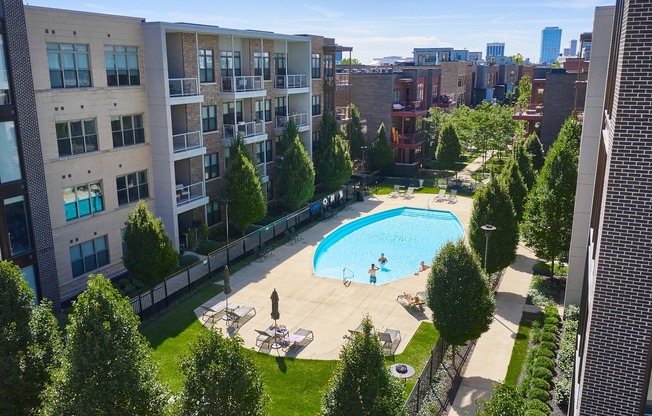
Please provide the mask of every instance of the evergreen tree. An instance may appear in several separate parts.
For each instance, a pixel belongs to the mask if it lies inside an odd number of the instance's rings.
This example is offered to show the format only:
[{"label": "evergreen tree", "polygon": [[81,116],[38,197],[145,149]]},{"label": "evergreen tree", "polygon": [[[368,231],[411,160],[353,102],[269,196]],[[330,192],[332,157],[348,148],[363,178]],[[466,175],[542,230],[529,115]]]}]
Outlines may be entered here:
[{"label": "evergreen tree", "polygon": [[541,169],[544,163],[545,159],[543,152],[543,148],[541,143],[536,133],[534,132],[525,139],[524,144],[525,149],[526,153],[530,155],[532,163],[534,170],[538,173]]},{"label": "evergreen tree", "polygon": [[153,286],[164,280],[178,265],[178,255],[173,246],[170,237],[166,234],[161,218],[154,218],[144,201],[139,201],[135,209],[130,213],[124,236],[124,240],[126,247],[126,253],[123,253],[123,264],[132,276],[143,280],[146,284]]},{"label": "evergreen tree", "polygon": [[[500,181],[493,179],[482,189],[478,192],[474,201],[469,228],[469,242],[471,247],[481,260],[486,258],[487,273],[491,274],[499,271],[509,266],[516,259],[516,251],[519,240],[518,223],[511,199],[506,189],[502,186]],[[486,239],[485,231],[480,227],[486,224],[490,224],[496,227],[496,230],[491,232],[490,237],[488,253],[485,255]]]},{"label": "evergreen tree", "polygon": [[461,151],[461,146],[455,128],[451,123],[448,123],[443,127],[436,153],[436,157],[440,164],[445,169],[454,169],[455,163],[459,158]]},{"label": "evergreen tree", "polygon": [[329,111],[325,111],[322,117],[320,128],[320,149],[328,149],[333,141],[340,130],[335,115]]},{"label": "evergreen tree", "polygon": [[89,276],[88,289],[80,295],[74,303],[70,321],[66,329],[68,341],[61,358],[61,366],[54,370],[51,383],[44,392],[42,415],[162,415],[167,393],[159,381],[156,369],[150,357],[150,351],[144,336],[138,331],[139,319],[134,314],[128,298],[121,296],[111,283],[101,275]]},{"label": "evergreen tree", "polygon": [[263,390],[263,379],[255,364],[243,347],[243,341],[237,333],[232,337],[224,337],[220,329],[202,332],[192,346],[190,354],[181,360],[180,369],[185,378],[178,403],[177,415],[253,416],[264,415],[266,403],[268,399]]},{"label": "evergreen tree", "polygon": [[510,158],[505,166],[499,179],[507,191],[513,204],[514,210],[516,214],[517,221],[520,222],[522,218],[525,204],[528,192],[522,176],[519,170],[518,165],[514,159]]},{"label": "evergreen tree", "polygon": [[393,158],[394,160],[393,152],[390,146],[389,146],[387,134],[385,128],[384,123],[381,123],[376,137],[372,145],[370,155],[370,163],[371,171],[380,170],[382,174],[388,174],[393,164]]},{"label": "evergreen tree", "polygon": [[363,126],[361,122],[361,115],[358,109],[354,104],[350,104],[349,109],[351,117],[351,122],[346,125],[346,136],[349,142],[351,160],[359,160],[363,159],[363,151],[362,146],[365,146],[365,139],[363,131]]},{"label": "evergreen tree", "polygon": [[322,398],[322,415],[327,416],[384,416],[401,415],[403,402],[402,395],[403,388],[400,382],[390,374],[385,364],[382,348],[377,337],[372,334],[373,324],[367,315],[362,322],[362,334],[353,334],[351,339],[342,348],[339,361],[325,393]]},{"label": "evergreen tree", "polygon": [[297,135],[294,140],[288,147],[283,155],[283,161],[278,181],[280,192],[282,196],[283,205],[290,210],[295,210],[301,207],[314,195],[315,185],[315,174],[313,165]]},{"label": "evergreen tree", "polygon": [[532,163],[531,158],[524,146],[522,142],[517,142],[513,149],[513,157],[516,161],[518,165],[519,171],[528,190],[528,191],[532,189],[536,180],[536,175]]},{"label": "evergreen tree", "polygon": [[330,145],[323,154],[319,166],[319,177],[324,188],[328,191],[332,191],[337,189],[350,179],[352,172],[352,165],[347,146],[339,134],[331,141]]},{"label": "evergreen tree", "polygon": [[[287,149],[293,144],[295,139],[299,136],[299,130],[293,118],[290,118],[287,124],[284,129],[279,141],[278,152],[280,155],[284,155]],[[244,145],[244,142],[238,144],[240,145]]]}]

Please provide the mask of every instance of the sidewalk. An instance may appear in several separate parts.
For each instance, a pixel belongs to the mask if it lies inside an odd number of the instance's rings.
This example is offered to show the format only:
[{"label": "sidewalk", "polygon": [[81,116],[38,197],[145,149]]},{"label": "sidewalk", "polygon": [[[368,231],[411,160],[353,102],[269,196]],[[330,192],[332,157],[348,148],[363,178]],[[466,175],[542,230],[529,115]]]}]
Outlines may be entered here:
[{"label": "sidewalk", "polygon": [[[472,176],[473,173],[482,168],[484,159],[483,160],[483,155],[481,155],[466,166],[464,169],[457,173],[457,178],[463,180],[469,180],[473,179]],[[493,155],[493,151],[488,149],[486,158],[487,162]]]},{"label": "sidewalk", "polygon": [[490,327],[489,331],[482,335],[476,345],[463,377],[462,383],[457,393],[453,405],[449,411],[448,415],[475,415],[475,401],[479,398],[486,398],[490,396],[492,383],[504,380],[510,360],[515,338],[523,311],[532,273],[532,267],[536,262],[534,254],[527,248],[519,245],[516,261],[506,269],[496,296],[496,309],[495,318]]}]

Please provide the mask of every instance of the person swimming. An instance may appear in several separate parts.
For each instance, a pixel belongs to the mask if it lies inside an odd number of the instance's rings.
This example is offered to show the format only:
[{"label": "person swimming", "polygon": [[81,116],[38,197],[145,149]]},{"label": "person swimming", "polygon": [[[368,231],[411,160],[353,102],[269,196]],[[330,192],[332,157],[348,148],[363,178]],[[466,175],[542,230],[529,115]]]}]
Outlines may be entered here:
[{"label": "person swimming", "polygon": [[418,271],[413,274],[418,275],[420,272],[425,271],[429,268],[430,268],[430,266],[424,263],[426,262],[422,261],[421,261],[419,270],[416,270]]},{"label": "person swimming", "polygon": [[381,255],[378,260],[381,266],[388,262],[388,260],[384,255],[384,253],[381,253]]}]

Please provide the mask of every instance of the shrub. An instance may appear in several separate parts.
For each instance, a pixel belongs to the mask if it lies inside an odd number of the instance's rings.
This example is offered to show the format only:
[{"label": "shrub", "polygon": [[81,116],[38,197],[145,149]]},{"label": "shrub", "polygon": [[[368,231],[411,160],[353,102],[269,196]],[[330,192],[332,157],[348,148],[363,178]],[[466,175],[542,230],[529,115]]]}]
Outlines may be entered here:
[{"label": "shrub", "polygon": [[543,276],[549,276],[550,274],[550,265],[542,261],[538,261],[532,268],[533,272],[533,274]]},{"label": "shrub", "polygon": [[[558,332],[558,327],[557,325],[549,324],[545,324],[544,327],[544,332],[547,332],[555,334]],[[548,318],[546,319],[550,319],[552,318]]]},{"label": "shrub", "polygon": [[184,255],[180,257],[180,261],[179,262],[180,266],[185,267],[193,264],[199,262],[199,257],[195,255],[190,254],[188,255]]},{"label": "shrub", "polygon": [[571,393],[572,382],[570,378],[564,377],[556,381],[555,384],[556,397],[556,401],[560,406],[564,406],[568,405]]},{"label": "shrub", "polygon": [[[522,396],[526,396],[528,391],[529,391],[531,379],[532,381],[534,378],[533,376],[528,374],[522,380],[518,387],[518,391]],[[528,372],[529,374],[529,369]]]},{"label": "shrub", "polygon": [[540,367],[546,368],[552,371],[555,367],[555,361],[547,357],[541,356],[540,356],[535,359],[535,366]]},{"label": "shrub", "polygon": [[546,318],[551,317],[555,317],[559,319],[559,315],[558,311],[556,307],[552,305],[546,305],[544,309],[544,314]]},{"label": "shrub", "polygon": [[535,378],[539,378],[550,381],[553,377],[553,375],[552,371],[546,368],[542,367],[534,367],[532,371],[531,370],[531,375]]},{"label": "shrub", "polygon": [[538,410],[532,409],[526,411],[525,416],[546,416],[550,413],[546,413]]},{"label": "shrub", "polygon": [[527,396],[528,399],[537,399],[542,401],[543,402],[547,402],[550,398],[550,393],[547,391],[539,388],[533,387],[528,391]]},{"label": "shrub", "polygon": [[555,298],[558,294],[558,289],[552,284],[550,279],[546,277],[538,275],[536,275],[532,278],[528,292],[528,296],[534,305],[543,306],[549,305],[555,303]]},{"label": "shrub", "polygon": [[528,410],[537,410],[545,413],[546,415],[550,413],[550,407],[544,402],[540,400],[536,399],[531,399],[533,400],[528,400],[526,405]]},{"label": "shrub", "polygon": [[576,321],[579,319],[579,307],[575,305],[570,305],[565,308],[564,313],[564,320],[567,321],[571,320]]},{"label": "shrub", "polygon": [[551,384],[550,386],[550,382],[544,379],[538,378],[532,378],[530,382],[530,388],[539,388],[546,391],[550,390]]},{"label": "shrub", "polygon": [[198,246],[195,251],[200,254],[205,255],[207,255],[216,250],[224,245],[223,243],[217,241],[209,240],[205,240],[207,241],[202,241]]},{"label": "shrub", "polygon": [[540,348],[544,348],[554,352],[555,351],[557,350],[557,346],[555,342],[546,341],[542,341],[539,346]]},{"label": "shrub", "polygon": [[555,358],[555,353],[552,351],[548,349],[544,348],[538,348],[537,351],[537,356],[541,356],[553,359]]},{"label": "shrub", "polygon": [[557,343],[558,341],[557,335],[552,333],[546,332],[544,332],[541,336],[541,340],[542,342],[546,342]]},{"label": "shrub", "polygon": [[544,323],[547,325],[553,325],[558,326],[560,321],[559,320],[557,317],[551,316],[546,318]]}]

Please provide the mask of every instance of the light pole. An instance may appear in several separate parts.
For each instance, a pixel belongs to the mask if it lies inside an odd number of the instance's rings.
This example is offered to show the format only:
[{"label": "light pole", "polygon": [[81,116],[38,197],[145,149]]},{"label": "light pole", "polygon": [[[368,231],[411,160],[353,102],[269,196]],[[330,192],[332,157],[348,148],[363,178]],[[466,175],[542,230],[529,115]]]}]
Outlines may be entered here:
[{"label": "light pole", "polygon": [[362,154],[362,168],[364,172],[365,170],[365,152],[368,147],[366,146],[361,146]]},{"label": "light pole", "polygon": [[487,268],[488,246],[490,234],[491,232],[496,230],[495,226],[488,224],[486,224],[480,227],[480,228],[485,231],[485,243],[484,264],[484,269],[486,273]]},{"label": "light pole", "polygon": [[227,267],[229,263],[230,262],[229,253],[229,221],[228,210],[229,202],[231,202],[231,198],[225,197],[221,199],[223,200],[221,201],[225,203],[226,227],[226,245],[227,263]]}]

